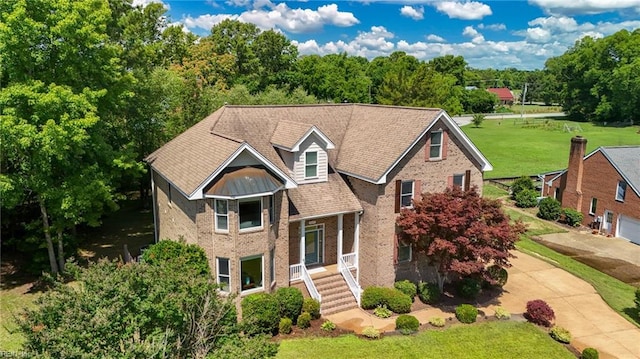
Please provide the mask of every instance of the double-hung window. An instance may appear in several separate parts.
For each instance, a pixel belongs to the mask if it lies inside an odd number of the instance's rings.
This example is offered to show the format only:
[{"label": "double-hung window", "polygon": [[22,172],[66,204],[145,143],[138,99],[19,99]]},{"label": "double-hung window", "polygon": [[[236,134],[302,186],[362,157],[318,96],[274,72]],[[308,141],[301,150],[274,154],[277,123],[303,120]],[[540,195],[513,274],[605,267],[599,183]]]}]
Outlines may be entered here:
[{"label": "double-hung window", "polygon": [[453,177],[453,186],[462,189],[463,187],[465,178],[464,174],[455,174]]},{"label": "double-hung window", "polygon": [[431,132],[430,135],[430,144],[429,155],[430,159],[438,159],[442,158],[442,144],[443,132],[441,131],[437,131],[435,132]]},{"label": "double-hung window", "polygon": [[397,259],[399,263],[404,262],[410,262],[412,258],[412,248],[410,244],[406,244],[401,242],[398,242],[398,257]]},{"label": "double-hung window", "polygon": [[255,198],[242,199],[238,200],[238,206],[239,230],[248,230],[258,228],[262,228],[263,224],[262,223],[263,218],[262,211],[262,200],[261,197]]},{"label": "double-hung window", "polygon": [[626,191],[627,184],[623,181],[618,181],[616,195],[615,199],[618,201],[624,202]]},{"label": "double-hung window", "polygon": [[305,178],[314,178],[318,176],[318,152],[312,151],[308,151],[310,152],[305,152],[304,157],[305,155]]},{"label": "double-hung window", "polygon": [[220,287],[220,291],[228,292],[230,284],[230,272],[229,259],[225,258],[217,257],[217,266],[216,264],[217,272],[217,281]]},{"label": "double-hung window", "polygon": [[414,189],[414,182],[415,181],[412,180],[408,181],[402,181],[401,186],[400,202],[401,208],[407,208],[412,206],[412,202]]},{"label": "double-hung window", "polygon": [[219,232],[228,232],[228,201],[224,200],[216,199],[215,202],[215,230]]},{"label": "double-hung window", "polygon": [[597,207],[597,198],[592,198],[591,201],[590,205],[589,214],[594,215],[596,213]]}]

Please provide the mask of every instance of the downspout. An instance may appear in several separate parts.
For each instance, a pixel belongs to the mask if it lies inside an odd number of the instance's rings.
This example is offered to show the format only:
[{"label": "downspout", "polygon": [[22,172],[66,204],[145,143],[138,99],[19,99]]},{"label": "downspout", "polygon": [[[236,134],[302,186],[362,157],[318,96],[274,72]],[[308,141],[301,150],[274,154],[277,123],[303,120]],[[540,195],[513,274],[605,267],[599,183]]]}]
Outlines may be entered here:
[{"label": "downspout", "polygon": [[154,243],[158,243],[158,232],[157,209],[156,192],[156,188],[154,178],[154,172],[152,168],[150,166],[151,186],[152,196],[153,208],[153,212],[154,234]]}]

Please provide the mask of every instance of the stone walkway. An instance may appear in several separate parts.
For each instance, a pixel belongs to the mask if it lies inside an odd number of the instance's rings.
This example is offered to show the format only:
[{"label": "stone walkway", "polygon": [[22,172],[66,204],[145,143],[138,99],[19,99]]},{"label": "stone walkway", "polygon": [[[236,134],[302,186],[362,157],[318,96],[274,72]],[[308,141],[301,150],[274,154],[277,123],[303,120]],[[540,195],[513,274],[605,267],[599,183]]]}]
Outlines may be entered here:
[{"label": "stone walkway", "polygon": [[[587,347],[593,347],[599,350],[601,359],[615,358],[624,359],[640,359],[640,329],[633,325],[610,308],[601,298],[592,286],[580,279],[542,260],[520,252],[515,252],[516,257],[512,261],[513,267],[509,269],[509,279],[504,288],[504,292],[497,300],[498,304],[512,313],[521,313],[525,311],[526,302],[535,299],[543,299],[551,306],[556,315],[556,324],[569,330],[573,336],[572,345],[580,351]],[[326,317],[339,326],[360,333],[364,327],[372,326],[382,331],[390,331],[395,329],[395,319],[391,318],[385,319],[377,318],[360,309],[354,309],[349,311],[334,314]],[[437,316],[445,318],[450,317],[454,313],[445,313],[438,309],[426,309],[411,313],[423,324],[427,322],[430,317]],[[495,304],[479,308],[488,315],[493,315]]]}]

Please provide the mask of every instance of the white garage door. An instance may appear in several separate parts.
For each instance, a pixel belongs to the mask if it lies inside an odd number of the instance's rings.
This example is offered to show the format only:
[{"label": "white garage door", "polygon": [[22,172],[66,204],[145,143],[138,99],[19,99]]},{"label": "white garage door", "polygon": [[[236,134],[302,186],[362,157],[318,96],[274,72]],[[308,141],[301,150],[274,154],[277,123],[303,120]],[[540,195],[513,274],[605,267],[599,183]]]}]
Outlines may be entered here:
[{"label": "white garage door", "polygon": [[640,244],[640,220],[635,219],[620,214],[618,221],[618,236],[625,238],[636,244]]}]

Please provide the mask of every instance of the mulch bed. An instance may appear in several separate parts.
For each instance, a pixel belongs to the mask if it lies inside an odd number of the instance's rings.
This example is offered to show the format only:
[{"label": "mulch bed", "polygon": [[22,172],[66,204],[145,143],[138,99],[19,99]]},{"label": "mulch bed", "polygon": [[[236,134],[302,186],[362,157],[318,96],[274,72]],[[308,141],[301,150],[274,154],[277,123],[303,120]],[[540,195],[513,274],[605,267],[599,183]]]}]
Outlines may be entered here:
[{"label": "mulch bed", "polygon": [[312,322],[310,328],[302,329],[296,326],[292,326],[292,332],[289,334],[279,334],[273,337],[272,340],[277,341],[288,339],[313,338],[316,337],[337,337],[348,334],[353,334],[353,331],[349,330],[343,329],[339,327],[332,331],[326,331],[321,328],[321,325],[327,320],[321,317],[320,319],[310,321]]}]

